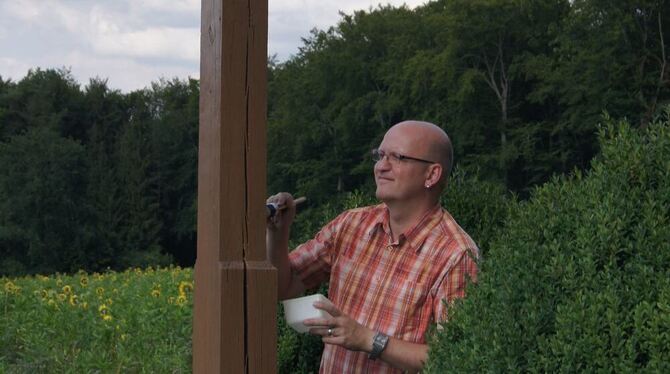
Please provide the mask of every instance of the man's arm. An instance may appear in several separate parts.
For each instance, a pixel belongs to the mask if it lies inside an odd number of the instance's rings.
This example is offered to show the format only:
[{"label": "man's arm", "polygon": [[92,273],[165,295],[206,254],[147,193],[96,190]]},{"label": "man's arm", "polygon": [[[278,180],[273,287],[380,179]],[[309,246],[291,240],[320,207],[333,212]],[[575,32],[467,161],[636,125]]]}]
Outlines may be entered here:
[{"label": "man's arm", "polygon": [[[314,302],[315,307],[326,311],[333,317],[326,319],[310,319],[303,321],[306,326],[330,326],[330,328],[317,327],[309,330],[311,334],[322,336],[322,341],[326,344],[338,345],[350,350],[370,353],[373,348],[374,331],[360,324],[340,311],[332,302]],[[428,357],[428,346],[424,344],[413,343],[390,337],[386,347],[378,358],[396,367],[412,372],[421,371]]]},{"label": "man's arm", "polygon": [[288,249],[290,229],[296,211],[293,197],[287,193],[280,193],[271,197],[266,201],[269,203],[274,203],[287,208],[278,210],[273,218],[268,219],[266,230],[266,252],[268,260],[278,269],[278,298],[281,300],[295,297],[301,294],[305,291],[305,287],[301,280],[291,270],[288,254]]},{"label": "man's arm", "polygon": [[[380,359],[396,367],[401,368],[410,372],[418,372],[422,369],[428,357],[428,345],[424,344],[412,343],[391,337],[385,349],[380,356]],[[370,344],[370,349],[373,347]]]}]

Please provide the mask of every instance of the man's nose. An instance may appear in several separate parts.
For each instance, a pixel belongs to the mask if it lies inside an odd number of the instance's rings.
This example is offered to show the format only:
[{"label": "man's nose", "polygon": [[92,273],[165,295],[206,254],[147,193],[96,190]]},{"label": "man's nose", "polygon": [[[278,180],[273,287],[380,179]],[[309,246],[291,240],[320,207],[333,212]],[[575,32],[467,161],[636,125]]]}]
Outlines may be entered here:
[{"label": "man's nose", "polygon": [[378,160],[375,164],[374,168],[378,170],[385,170],[390,169],[391,165],[388,155],[385,155]]}]

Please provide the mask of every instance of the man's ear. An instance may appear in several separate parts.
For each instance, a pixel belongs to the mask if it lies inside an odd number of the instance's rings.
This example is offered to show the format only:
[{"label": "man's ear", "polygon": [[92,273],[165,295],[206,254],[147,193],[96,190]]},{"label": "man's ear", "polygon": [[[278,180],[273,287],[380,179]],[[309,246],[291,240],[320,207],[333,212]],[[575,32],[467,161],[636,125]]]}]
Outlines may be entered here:
[{"label": "man's ear", "polygon": [[440,180],[442,176],[443,170],[442,166],[436,163],[429,166],[428,173],[425,183],[426,185],[431,187],[439,183]]}]

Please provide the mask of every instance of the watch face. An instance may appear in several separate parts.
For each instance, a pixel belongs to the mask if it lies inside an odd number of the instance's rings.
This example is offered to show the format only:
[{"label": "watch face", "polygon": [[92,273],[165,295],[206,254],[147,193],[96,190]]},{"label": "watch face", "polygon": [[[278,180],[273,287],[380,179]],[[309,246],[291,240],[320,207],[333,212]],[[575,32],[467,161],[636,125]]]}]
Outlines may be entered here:
[{"label": "watch face", "polygon": [[369,356],[371,359],[375,359],[380,356],[380,355],[386,347],[387,343],[388,343],[389,337],[384,334],[378,332],[374,337],[373,340],[373,348]]}]

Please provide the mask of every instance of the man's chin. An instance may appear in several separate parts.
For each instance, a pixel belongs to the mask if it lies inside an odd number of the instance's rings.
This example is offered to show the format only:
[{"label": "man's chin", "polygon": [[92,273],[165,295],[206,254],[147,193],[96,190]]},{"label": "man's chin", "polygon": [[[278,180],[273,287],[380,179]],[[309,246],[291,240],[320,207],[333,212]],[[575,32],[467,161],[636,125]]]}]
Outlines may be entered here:
[{"label": "man's chin", "polygon": [[384,202],[388,201],[390,196],[389,195],[388,193],[384,191],[377,188],[376,193],[376,197],[379,201]]}]

